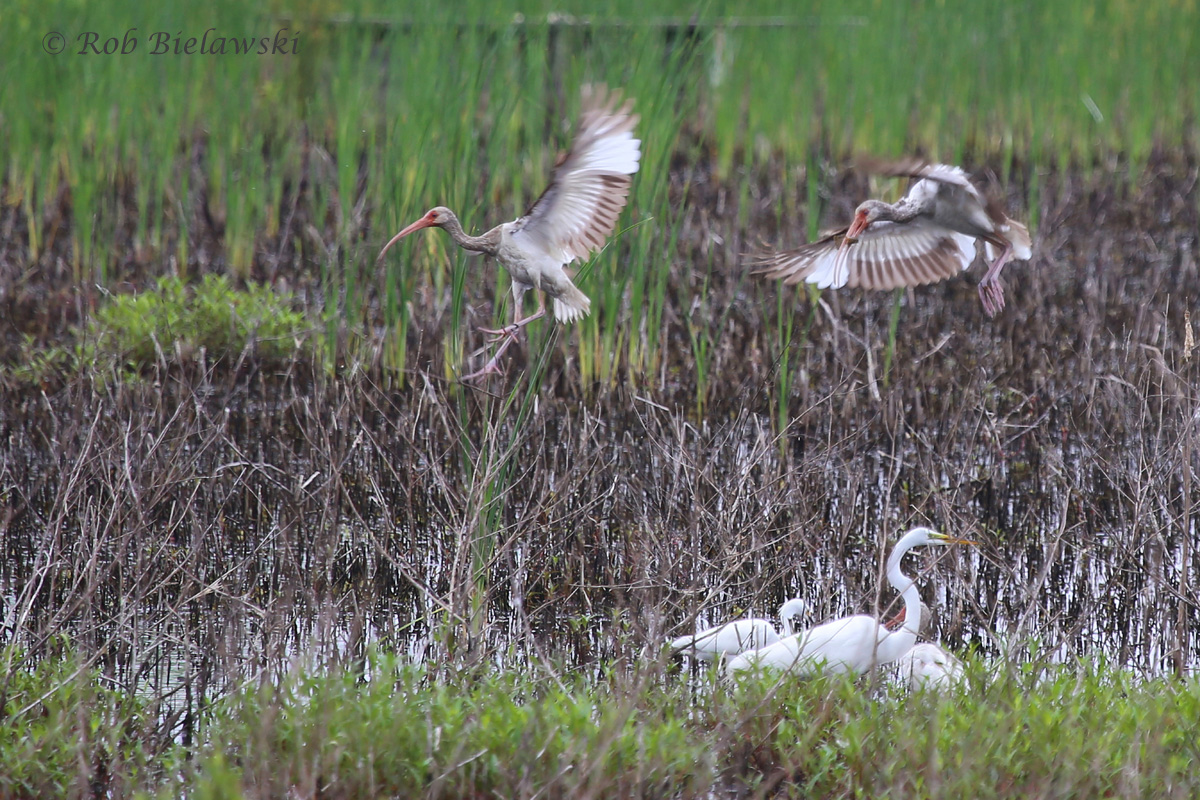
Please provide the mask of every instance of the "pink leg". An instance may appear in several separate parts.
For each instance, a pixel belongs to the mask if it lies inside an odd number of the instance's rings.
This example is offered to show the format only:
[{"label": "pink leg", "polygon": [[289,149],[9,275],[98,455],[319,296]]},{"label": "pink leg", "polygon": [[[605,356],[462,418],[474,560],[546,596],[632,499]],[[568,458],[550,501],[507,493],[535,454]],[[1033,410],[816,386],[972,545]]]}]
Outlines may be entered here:
[{"label": "pink leg", "polygon": [[519,300],[514,309],[514,319],[513,323],[500,329],[493,329],[479,328],[479,331],[493,335],[488,344],[501,343],[496,352],[483,368],[462,378],[465,381],[492,374],[499,374],[503,372],[498,366],[499,358],[506,350],[516,340],[521,328],[531,322],[544,316],[546,312],[545,307],[544,295],[538,290],[538,309],[533,315],[523,318],[519,318]]},{"label": "pink leg", "polygon": [[1004,266],[1011,257],[1013,249],[1011,244],[1007,244],[1000,255],[987,271],[978,288],[979,294],[985,310],[989,317],[995,316],[1004,306],[1004,296],[1003,287],[999,282],[999,276]]},{"label": "pink leg", "polygon": [[468,381],[493,374],[502,374],[503,370],[499,368],[498,363],[501,356],[510,345],[516,340],[516,335],[508,337],[503,337],[503,342],[489,361],[479,370],[462,377],[461,380]]},{"label": "pink leg", "polygon": [[515,320],[509,325],[499,329],[489,329],[480,327],[478,330],[494,337],[489,343],[495,343],[507,337],[516,335],[522,327],[544,316],[546,311],[543,308],[533,314],[520,320]]},{"label": "pink leg", "polygon": [[515,336],[519,329],[530,323],[545,316],[545,305],[544,296],[541,291],[536,291],[538,302],[538,310],[528,317],[520,318],[519,300],[514,307],[514,318],[511,324],[499,329],[477,328],[482,332],[494,336],[490,343],[495,343],[507,336]]},{"label": "pink leg", "polygon": [[[528,321],[521,317],[521,301],[520,297],[514,297],[513,321],[510,325],[497,329],[491,329],[480,326],[477,330],[495,337],[502,337],[512,334]],[[499,338],[491,339],[492,342],[499,341]]]}]

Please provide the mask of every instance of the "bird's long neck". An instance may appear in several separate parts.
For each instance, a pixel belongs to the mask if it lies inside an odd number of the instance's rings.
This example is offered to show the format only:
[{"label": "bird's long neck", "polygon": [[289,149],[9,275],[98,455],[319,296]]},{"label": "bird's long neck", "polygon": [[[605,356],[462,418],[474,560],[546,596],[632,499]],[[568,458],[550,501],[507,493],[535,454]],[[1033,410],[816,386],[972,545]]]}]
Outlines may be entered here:
[{"label": "bird's long neck", "polygon": [[887,577],[889,582],[901,595],[905,604],[905,618],[901,628],[915,636],[919,633],[922,615],[920,597],[914,581],[903,573],[900,568],[900,563],[903,557],[914,545],[903,540],[897,544],[890,557],[887,566]]},{"label": "bird's long neck", "polygon": [[793,621],[794,616],[803,615],[807,611],[807,607],[803,600],[795,598],[784,603],[779,610],[779,616],[784,638],[792,636],[795,632]]},{"label": "bird's long neck", "polygon": [[440,225],[460,247],[469,250],[495,256],[499,243],[500,227],[494,228],[481,236],[472,236],[466,233],[456,215],[452,211],[446,220]]},{"label": "bird's long neck", "polygon": [[888,221],[898,223],[908,222],[920,215],[924,210],[917,205],[902,200],[895,204],[890,204],[882,201],[878,201],[876,221]]}]

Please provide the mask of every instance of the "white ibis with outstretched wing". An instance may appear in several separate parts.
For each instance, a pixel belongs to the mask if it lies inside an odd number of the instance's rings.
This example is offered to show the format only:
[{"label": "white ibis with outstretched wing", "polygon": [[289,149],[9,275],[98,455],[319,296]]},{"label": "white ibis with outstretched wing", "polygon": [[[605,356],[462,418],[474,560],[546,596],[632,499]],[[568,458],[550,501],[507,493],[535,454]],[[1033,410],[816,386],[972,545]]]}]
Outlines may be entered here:
[{"label": "white ibis with outstretched wing", "polygon": [[849,226],[830,232],[816,241],[794,249],[755,256],[755,273],[791,284],[806,282],[822,288],[856,287],[882,289],[922,285],[944,280],[967,268],[976,258],[976,240],[983,240],[990,265],[978,288],[985,312],[992,317],[1004,307],[1004,292],[998,278],[1007,261],[1032,257],[1032,243],[1027,227],[1009,217],[999,203],[985,197],[961,168],[914,159],[891,162],[871,162],[863,165],[864,170],[891,176],[919,178],[902,200],[894,204],[872,199],[860,203]]},{"label": "white ibis with outstretched wing", "polygon": [[[544,293],[552,298],[554,319],[564,323],[576,321],[589,313],[590,299],[575,286],[564,267],[603,248],[626,202],[640,160],[640,141],[632,135],[639,116],[632,114],[632,99],[622,103],[620,92],[590,85],[584,87],[581,114],[571,149],[559,160],[548,187],[523,216],[497,226],[479,236],[467,235],[454,212],[439,205],[396,234],[381,250],[380,260],[396,242],[416,231],[428,227],[442,227],[461,248],[494,256],[511,276],[514,300],[513,323],[500,329],[480,329],[494,337],[491,342],[504,342],[484,367],[464,380],[499,371],[497,361],[524,325],[545,315]],[[527,290],[534,289],[538,299],[538,311],[527,317],[522,317],[521,303]]]}]

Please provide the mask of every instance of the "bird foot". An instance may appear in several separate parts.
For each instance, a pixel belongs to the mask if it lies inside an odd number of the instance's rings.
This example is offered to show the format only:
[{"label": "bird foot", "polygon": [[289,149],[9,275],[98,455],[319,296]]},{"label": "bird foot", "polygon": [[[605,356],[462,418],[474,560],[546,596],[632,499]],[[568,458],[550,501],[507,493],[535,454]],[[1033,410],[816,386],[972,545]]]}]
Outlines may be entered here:
[{"label": "bird foot", "polygon": [[[498,367],[499,359],[512,344],[517,341],[520,325],[514,324],[498,330],[485,329],[481,328],[480,331],[493,335],[488,340],[488,344],[501,343],[496,351],[482,369],[465,376],[460,380],[467,381],[486,376],[497,374],[503,374],[503,370]],[[487,349],[486,345],[472,356]]]},{"label": "bird foot", "polygon": [[509,337],[516,338],[524,323],[518,322],[503,327],[498,329],[492,329],[481,327],[476,329],[490,337],[486,340],[490,345],[504,340]]},{"label": "bird foot", "polygon": [[1003,286],[997,281],[990,281],[986,279],[979,284],[978,290],[985,312],[989,317],[993,317],[1004,308],[1005,303]]},{"label": "bird foot", "polygon": [[502,351],[500,351],[487,362],[481,369],[460,378],[461,381],[466,382],[493,375],[504,375],[504,370],[499,367],[498,359]]},{"label": "bird foot", "polygon": [[516,342],[517,334],[521,332],[521,325],[506,325],[494,331],[488,327],[481,327],[480,332],[487,333],[487,344],[495,344],[498,342],[503,342],[505,338]]}]

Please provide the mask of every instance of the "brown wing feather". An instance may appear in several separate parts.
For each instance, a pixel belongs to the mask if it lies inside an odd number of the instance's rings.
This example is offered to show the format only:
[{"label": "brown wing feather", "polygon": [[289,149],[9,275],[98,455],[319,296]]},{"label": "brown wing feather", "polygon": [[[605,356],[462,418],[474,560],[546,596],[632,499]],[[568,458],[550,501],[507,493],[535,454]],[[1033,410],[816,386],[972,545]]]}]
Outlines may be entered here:
[{"label": "brown wing feather", "polygon": [[632,113],[632,99],[621,103],[621,94],[601,86],[584,86],[582,109],[577,131],[570,149],[554,170],[549,186],[518,222],[519,228],[540,241],[547,251],[567,262],[600,250],[615,227],[618,217],[626,202],[640,157],[640,141],[631,136],[640,117]]},{"label": "brown wing feather", "polygon": [[996,227],[1001,227],[1010,222],[1003,200],[992,189],[982,190],[961,168],[933,162],[917,157],[908,157],[892,160],[867,157],[857,160],[855,167],[861,171],[893,177],[906,177],[932,180],[949,187],[956,187],[966,192],[971,198],[982,206],[986,215]]},{"label": "brown wing feather", "polygon": [[868,157],[857,160],[855,166],[860,171],[892,177],[908,177],[918,179],[928,179],[978,192],[977,187],[961,168],[929,161],[918,157],[908,157],[892,160]]},{"label": "brown wing feather", "polygon": [[790,250],[755,256],[751,262],[754,274],[783,280],[786,285],[808,282],[823,288],[858,287],[872,289],[887,289],[928,284],[948,278],[967,268],[975,258],[975,244],[971,237],[914,221],[902,225],[878,224],[863,232],[856,243],[846,248],[839,247],[847,229],[835,231],[815,242]]}]

